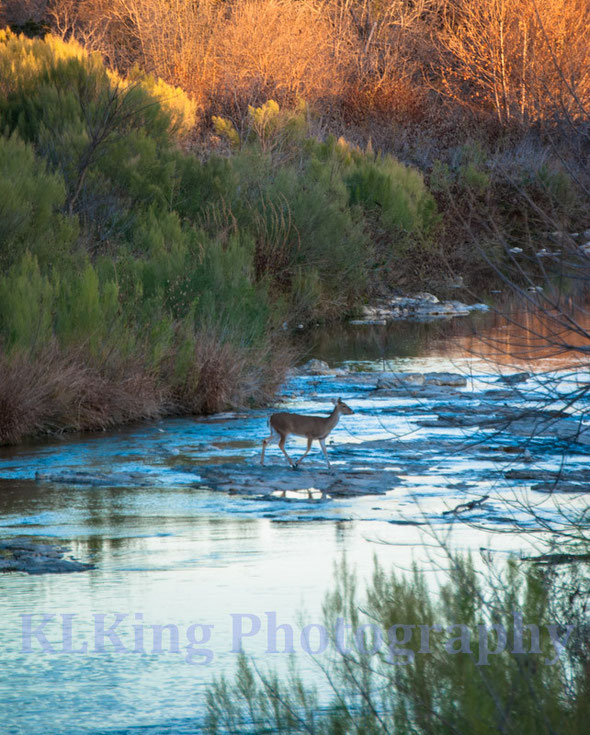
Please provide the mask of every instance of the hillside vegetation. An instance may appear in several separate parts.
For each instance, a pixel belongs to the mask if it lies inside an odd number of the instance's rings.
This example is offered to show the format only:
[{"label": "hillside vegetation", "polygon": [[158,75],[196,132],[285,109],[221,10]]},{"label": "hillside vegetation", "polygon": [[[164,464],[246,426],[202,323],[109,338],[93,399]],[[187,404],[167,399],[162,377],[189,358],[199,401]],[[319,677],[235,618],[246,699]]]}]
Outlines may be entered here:
[{"label": "hillside vegetation", "polygon": [[[590,0],[391,0],[228,0],[1,0],[0,18],[14,29],[0,32],[0,442],[14,442],[34,433],[101,428],[124,421],[167,414],[212,412],[232,406],[261,404],[271,399],[292,357],[285,337],[293,326],[343,318],[366,302],[400,291],[431,290],[441,296],[483,299],[512,267],[511,278],[529,283],[509,252],[517,245],[532,274],[547,275],[536,251],[556,244],[551,234],[588,230],[590,68],[588,64]],[[560,236],[562,248],[578,245]]]},{"label": "hillside vegetation", "polygon": [[453,128],[483,123],[490,129],[508,125],[529,127],[534,120],[552,123],[566,114],[578,119],[588,98],[590,13],[588,0],[334,0],[106,0],[27,0],[19,2],[5,1],[6,8],[20,6],[20,20],[35,15],[56,33],[79,38],[87,48],[102,52],[112,66],[124,71],[135,65],[181,87],[196,101],[202,123],[220,112],[244,118],[249,104],[260,105],[272,97],[283,106],[302,98],[329,117],[332,125],[356,126],[361,135],[379,135],[379,145],[391,143],[392,123],[405,127],[410,122],[428,122],[430,127],[443,124],[442,117],[452,118]]},{"label": "hillside vegetation", "polygon": [[[31,39],[5,31],[0,34],[0,330],[0,440],[8,443],[38,432],[102,428],[118,422],[173,413],[207,413],[238,405],[253,405],[270,400],[289,363],[289,351],[281,339],[282,325],[340,316],[356,306],[370,287],[370,273],[376,266],[411,248],[429,249],[437,222],[436,206],[420,174],[387,155],[375,156],[328,137],[323,143],[308,136],[305,107],[283,113],[275,101],[249,110],[250,130],[241,136],[227,119],[215,118],[216,129],[235,149],[231,155],[199,158],[179,144],[194,124],[195,105],[181,90],[138,72],[125,78],[107,68],[98,54],[89,54],[75,41]],[[377,246],[369,235],[377,229],[383,234]]]}]

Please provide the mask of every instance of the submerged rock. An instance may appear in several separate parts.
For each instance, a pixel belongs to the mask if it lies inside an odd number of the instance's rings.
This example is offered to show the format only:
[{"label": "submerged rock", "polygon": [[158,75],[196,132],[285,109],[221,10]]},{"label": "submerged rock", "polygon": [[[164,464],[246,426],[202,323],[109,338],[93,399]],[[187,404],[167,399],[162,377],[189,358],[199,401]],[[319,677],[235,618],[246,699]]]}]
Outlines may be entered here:
[{"label": "submerged rock", "polygon": [[526,416],[512,420],[506,428],[513,434],[530,437],[548,437],[552,439],[557,439],[574,444],[590,445],[590,427],[581,424],[579,418],[563,416],[562,412],[554,411],[540,411],[536,413],[532,412]]},{"label": "submerged rock", "polygon": [[429,385],[447,386],[456,387],[464,387],[467,383],[466,377],[460,374],[440,372],[433,373],[427,373],[424,375],[426,384]]},{"label": "submerged rock", "polygon": [[[451,427],[477,427],[529,438],[538,437],[548,437],[586,444],[590,443],[590,429],[581,428],[577,419],[563,418],[564,414],[560,411],[538,410],[494,403],[484,404],[474,400],[474,405],[457,408],[433,409],[437,414],[436,418],[429,418],[417,422],[419,426],[432,428]],[[523,461],[531,461],[532,457],[530,452],[523,452]]]},{"label": "submerged rock", "polygon": [[590,492],[590,484],[584,484],[572,482],[555,482],[551,483],[541,483],[530,486],[532,490],[548,494],[554,493],[575,494],[582,494]]},{"label": "submerged rock", "polygon": [[282,459],[279,464],[253,465],[233,464],[199,467],[198,472],[207,487],[229,493],[235,493],[253,496],[265,500],[280,499],[284,493],[287,500],[318,500],[323,501],[338,497],[349,497],[369,495],[382,495],[399,482],[397,474],[388,470],[373,471],[365,469],[321,468],[311,465],[293,470]]},{"label": "submerged rock", "polygon": [[113,473],[95,472],[72,470],[59,470],[51,472],[35,472],[35,480],[38,482],[99,486],[111,486],[132,485],[147,486],[153,484],[144,474],[129,472],[118,472]]},{"label": "submerged rock", "polygon": [[518,384],[526,381],[530,378],[530,372],[522,372],[508,375],[502,375],[498,378],[498,382],[507,383],[505,384],[512,385]]},{"label": "submerged rock", "polygon": [[377,390],[393,388],[400,388],[408,386],[417,387],[423,386],[425,382],[425,376],[421,373],[385,373],[378,379],[376,387]]},{"label": "submerged rock", "polygon": [[504,476],[508,479],[529,480],[557,483],[558,482],[586,482],[590,484],[590,471],[583,470],[561,471],[541,470],[531,468],[527,469],[512,469],[506,472]]},{"label": "submerged rock", "polygon": [[95,564],[79,562],[71,557],[63,558],[68,550],[61,546],[33,541],[19,537],[0,542],[0,572],[23,572],[33,575],[52,573],[69,573],[86,571],[95,568]]},{"label": "submerged rock", "polygon": [[518,390],[514,389],[509,390],[505,389],[490,389],[483,392],[482,397],[490,401],[512,401],[523,398],[521,394]]}]

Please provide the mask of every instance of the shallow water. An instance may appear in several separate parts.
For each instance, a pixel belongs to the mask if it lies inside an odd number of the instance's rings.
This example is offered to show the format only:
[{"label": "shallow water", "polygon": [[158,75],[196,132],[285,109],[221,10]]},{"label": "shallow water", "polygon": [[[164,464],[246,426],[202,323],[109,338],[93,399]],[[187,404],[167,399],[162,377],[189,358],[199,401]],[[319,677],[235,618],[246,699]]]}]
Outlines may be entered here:
[{"label": "shallow water", "polygon": [[[375,554],[382,564],[407,569],[416,560],[434,581],[436,571],[431,556],[446,563],[429,534],[449,534],[453,547],[468,550],[492,549],[501,557],[535,548],[535,526],[518,501],[534,501],[538,513],[554,520],[588,505],[583,496],[546,495],[531,491],[531,481],[505,481],[504,472],[511,468],[556,469],[566,456],[568,470],[589,471],[588,444],[565,445],[549,435],[531,440],[515,432],[436,424],[441,412],[461,417],[473,404],[492,411],[511,403],[505,398],[482,398],[486,390],[499,388],[498,373],[511,363],[475,355],[470,322],[452,323],[320,332],[306,336],[306,359],[314,355],[357,372],[345,377],[292,376],[284,388],[282,402],[287,409],[322,414],[339,394],[356,412],[344,418],[331,435],[330,456],[337,471],[383,472],[385,494],[346,498],[309,497],[306,491],[325,468],[319,448],[312,451],[301,471],[301,491],[283,497],[214,491],[203,485],[201,472],[238,465],[243,473],[259,461],[260,441],[266,435],[268,411],[251,411],[196,420],[168,420],[98,435],[71,437],[0,451],[0,537],[29,535],[68,544],[77,559],[95,562],[96,569],[80,574],[33,576],[18,573],[0,576],[2,675],[0,679],[0,732],[33,735],[76,733],[189,733],[197,731],[205,709],[204,691],[212,676],[231,672],[236,662],[234,626],[260,623],[260,632],[243,640],[264,664],[286,667],[288,655],[268,652],[271,622],[292,624],[296,654],[303,652],[301,612],[306,622],[319,623],[322,599],[332,583],[335,563],[345,554],[364,578],[370,574]],[[467,387],[432,398],[373,395],[376,370],[461,372],[468,376]],[[70,469],[138,473],[139,483],[102,487],[34,482],[35,473]],[[540,376],[520,385],[522,406],[537,405],[557,365],[548,358],[534,364]],[[470,523],[459,523],[443,511],[486,494],[490,500],[467,516]],[[169,629],[163,633],[163,653],[154,650],[153,624],[177,626],[180,652],[168,652]],[[268,448],[267,473],[283,471],[284,460],[276,446]],[[117,631],[122,648],[107,638],[101,649],[99,632],[113,624],[122,615]],[[304,449],[304,442],[290,438],[288,450],[297,457]],[[38,633],[27,638],[28,620],[34,631],[45,615],[54,615]],[[301,654],[302,667],[313,677],[313,661]],[[518,452],[526,445],[532,456],[531,465]],[[209,640],[199,645],[204,625],[208,625]],[[514,533],[514,522],[528,529],[527,535]],[[549,384],[558,393],[568,387],[560,382]],[[192,650],[189,627],[195,624]]]}]

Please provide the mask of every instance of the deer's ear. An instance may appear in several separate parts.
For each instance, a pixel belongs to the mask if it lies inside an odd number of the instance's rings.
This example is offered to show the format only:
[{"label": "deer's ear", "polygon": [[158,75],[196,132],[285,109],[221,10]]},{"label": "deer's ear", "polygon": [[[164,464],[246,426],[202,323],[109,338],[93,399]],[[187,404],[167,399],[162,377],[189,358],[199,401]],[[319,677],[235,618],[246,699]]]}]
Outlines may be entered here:
[{"label": "deer's ear", "polygon": [[342,404],[343,403],[341,398],[340,396],[337,400],[337,402],[338,404]]},{"label": "deer's ear", "polygon": [[332,401],[330,401],[334,404],[332,405],[338,405],[338,404],[340,400],[341,399],[332,399]]}]

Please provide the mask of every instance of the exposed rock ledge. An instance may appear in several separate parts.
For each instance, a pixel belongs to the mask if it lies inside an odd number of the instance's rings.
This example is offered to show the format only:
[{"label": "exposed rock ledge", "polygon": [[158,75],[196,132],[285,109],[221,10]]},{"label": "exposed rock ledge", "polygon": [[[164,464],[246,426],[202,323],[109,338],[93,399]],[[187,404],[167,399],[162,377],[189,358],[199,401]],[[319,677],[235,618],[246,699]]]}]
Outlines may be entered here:
[{"label": "exposed rock ledge", "polygon": [[362,318],[350,320],[350,324],[363,325],[382,325],[395,320],[427,320],[445,317],[465,316],[474,311],[486,311],[490,307],[481,303],[470,305],[454,300],[440,302],[437,297],[429,293],[420,293],[413,296],[394,297],[388,301],[378,305],[363,307],[363,313]]},{"label": "exposed rock ledge", "polygon": [[0,572],[23,572],[33,575],[52,573],[68,573],[85,571],[95,568],[94,564],[80,562],[70,557],[64,558],[68,549],[52,544],[42,543],[21,537],[17,537],[8,540],[0,541]]},{"label": "exposed rock ledge", "polygon": [[[267,465],[229,464],[201,467],[197,471],[205,485],[214,490],[251,496],[256,499],[301,501],[305,500],[326,501],[332,498],[340,498],[369,495],[382,495],[400,482],[396,473],[389,470],[370,470],[358,468],[339,468],[333,470],[312,465],[292,470],[282,458],[276,461],[269,460]],[[187,471],[195,471],[193,467]]]},{"label": "exposed rock ledge", "polygon": [[[427,373],[411,372],[394,372],[372,373],[362,375],[358,373],[352,373],[345,368],[333,368],[327,362],[317,359],[312,359],[298,369],[293,370],[293,374],[302,375],[352,377],[355,381],[371,382],[376,379],[375,390],[380,391],[426,391],[442,387],[447,388],[461,388],[467,386],[467,379],[463,374],[447,372],[433,372]],[[505,382],[510,382],[510,375]]]},{"label": "exposed rock ledge", "polygon": [[313,358],[300,368],[294,370],[293,373],[297,374],[317,376],[342,376],[350,374],[348,370],[344,368],[331,368],[328,363],[322,360]]}]

